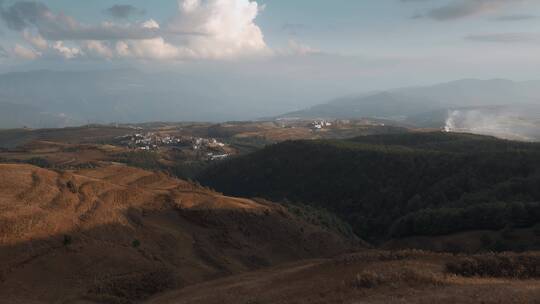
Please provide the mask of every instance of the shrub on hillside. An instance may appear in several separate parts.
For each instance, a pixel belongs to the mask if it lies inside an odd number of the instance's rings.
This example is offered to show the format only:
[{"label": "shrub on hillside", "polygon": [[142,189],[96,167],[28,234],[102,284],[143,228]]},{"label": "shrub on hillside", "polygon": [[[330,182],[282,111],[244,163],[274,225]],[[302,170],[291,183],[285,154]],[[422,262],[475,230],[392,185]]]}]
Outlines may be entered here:
[{"label": "shrub on hillside", "polygon": [[143,273],[138,273],[122,276],[117,276],[109,278],[104,278],[96,283],[88,292],[87,297],[93,300],[98,300],[99,302],[118,303],[129,303],[146,299],[152,295],[177,286],[176,278],[173,272],[167,269],[158,269],[154,271]]},{"label": "shrub on hillside", "polygon": [[406,269],[392,270],[390,272],[380,273],[372,271],[364,271],[356,275],[352,281],[351,286],[358,289],[367,288],[374,288],[383,285],[390,285],[402,283],[411,286],[422,286],[426,285],[437,286],[441,286],[445,284],[445,281],[434,273],[427,271],[421,271],[416,269],[404,268]]},{"label": "shrub on hillside", "polygon": [[68,246],[72,244],[72,237],[69,235],[64,235],[63,240],[62,242],[64,246]]},{"label": "shrub on hillside", "polygon": [[162,165],[159,161],[159,157],[158,153],[150,151],[132,151],[130,152],[126,152],[115,155],[115,161],[121,162],[127,164],[127,165],[149,170],[159,170],[164,169]]},{"label": "shrub on hillside", "polygon": [[38,157],[34,157],[27,160],[26,159],[26,163],[39,167],[44,168],[51,168],[52,166],[50,162],[46,159]]},{"label": "shrub on hillside", "polygon": [[349,238],[357,238],[353,231],[352,227],[347,223],[331,212],[330,212],[325,209],[301,204],[296,204],[286,203],[284,204],[291,213],[311,224],[322,227],[330,231],[336,232],[340,234]]},{"label": "shrub on hillside", "polygon": [[355,276],[355,277],[351,283],[352,288],[359,288],[357,289],[366,288],[373,288],[378,286],[386,282],[386,278],[374,272],[368,271],[363,271]]},{"label": "shrub on hillside", "polygon": [[504,277],[524,279],[540,278],[540,255],[529,254],[525,255],[496,254],[486,254],[469,257],[465,257],[458,260],[446,264],[446,271],[450,273],[468,277],[476,276],[489,277]]}]

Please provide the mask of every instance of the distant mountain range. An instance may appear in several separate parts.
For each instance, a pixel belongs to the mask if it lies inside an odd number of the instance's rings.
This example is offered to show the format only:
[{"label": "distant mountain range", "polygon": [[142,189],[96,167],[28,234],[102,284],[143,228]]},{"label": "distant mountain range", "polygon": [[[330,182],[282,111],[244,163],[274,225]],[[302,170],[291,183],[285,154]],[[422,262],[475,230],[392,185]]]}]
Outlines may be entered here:
[{"label": "distant mountain range", "polygon": [[318,118],[345,119],[369,117],[388,119],[418,127],[444,128],[483,134],[496,135],[506,138],[532,140],[540,139],[540,81],[515,82],[501,79],[485,80],[466,79],[431,86],[404,88],[337,99],[327,103],[318,105],[302,110],[283,114],[280,118]]},{"label": "distant mountain range", "polygon": [[[215,75],[201,74],[187,68],[183,71],[151,73],[130,69],[98,71],[56,71],[44,70],[0,74],[0,128],[43,128],[75,126],[91,123],[131,123],[155,121],[213,121],[246,120],[275,115],[293,108],[301,108],[314,103],[325,94],[317,97],[317,87],[310,91],[308,84],[284,84],[282,80],[271,81],[257,78],[245,79],[228,70],[216,71]],[[403,88],[340,98],[329,102],[279,116],[283,118],[378,118],[417,127],[442,128],[523,140],[540,140],[540,81],[515,82],[501,79],[487,80],[466,79],[431,86]],[[229,72],[228,77],[220,77]]]}]

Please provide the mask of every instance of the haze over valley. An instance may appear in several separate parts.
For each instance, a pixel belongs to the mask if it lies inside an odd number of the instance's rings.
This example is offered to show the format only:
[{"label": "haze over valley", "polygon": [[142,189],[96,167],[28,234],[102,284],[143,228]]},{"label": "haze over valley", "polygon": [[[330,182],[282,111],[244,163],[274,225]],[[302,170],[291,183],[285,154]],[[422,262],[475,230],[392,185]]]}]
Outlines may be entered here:
[{"label": "haze over valley", "polygon": [[[234,80],[217,81],[201,80],[205,76],[182,73],[147,73],[132,69],[125,70],[57,72],[48,70],[5,74],[0,76],[1,96],[1,128],[49,128],[84,125],[94,123],[136,123],[156,121],[204,121],[213,122],[243,120],[269,120],[262,117],[314,119],[350,119],[373,118],[386,120],[397,125],[403,124],[413,127],[433,128],[497,136],[501,138],[534,141],[539,139],[540,103],[540,81],[515,82],[501,79],[489,80],[479,80],[469,79],[423,87],[402,88],[333,99],[326,103],[317,104],[321,98],[317,92],[308,92],[297,85],[294,92],[284,83],[271,85],[280,87],[270,95],[263,94],[271,88],[257,79],[251,79],[249,83],[239,83]],[[306,107],[299,111],[289,111],[295,107]]]}]

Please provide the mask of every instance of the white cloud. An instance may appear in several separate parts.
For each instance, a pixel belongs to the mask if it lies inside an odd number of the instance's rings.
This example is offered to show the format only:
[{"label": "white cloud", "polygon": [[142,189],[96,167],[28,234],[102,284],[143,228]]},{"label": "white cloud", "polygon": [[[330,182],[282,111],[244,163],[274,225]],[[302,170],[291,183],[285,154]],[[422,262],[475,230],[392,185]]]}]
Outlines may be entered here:
[{"label": "white cloud", "polygon": [[[259,11],[257,2],[246,0],[208,0],[204,1],[198,0],[178,0],[179,13],[165,26],[172,40],[179,44],[184,43],[183,48],[187,49],[187,53],[191,53],[202,58],[228,58],[243,55],[261,54],[268,53],[268,48],[264,40],[264,36],[260,27],[254,23]],[[183,37],[174,37],[175,33],[191,32],[202,33],[190,36],[188,40]]]},{"label": "white cloud", "polygon": [[141,40],[119,41],[116,46],[117,56],[122,57],[141,59],[149,59],[168,60],[181,58],[180,54],[180,50],[176,47],[168,43],[161,37],[153,39]]},{"label": "white cloud", "polygon": [[77,57],[83,55],[80,49],[81,48],[73,47],[71,48],[64,45],[63,41],[57,41],[52,47],[53,51],[54,50],[60,55],[66,59],[72,59]]},{"label": "white cloud", "polygon": [[29,43],[35,48],[39,50],[45,50],[49,47],[47,42],[40,34],[34,35],[27,30],[23,30],[23,36],[25,40]]},{"label": "white cloud", "polygon": [[37,52],[34,50],[25,47],[19,44],[16,44],[13,49],[12,52],[14,56],[20,59],[31,60],[37,59],[37,58],[41,56],[41,53]]},{"label": "white cloud", "polygon": [[114,53],[112,49],[104,42],[103,41],[89,40],[90,41],[85,41],[82,46],[83,52],[88,56],[94,58],[103,58],[110,59],[114,57]]},{"label": "white cloud", "polygon": [[[139,23],[118,24],[113,22],[104,22],[99,25],[84,25],[73,18],[62,14],[56,14],[43,4],[34,2],[24,1],[18,2],[6,9],[1,7],[1,16],[12,30],[21,31],[23,38],[37,50],[58,54],[67,59],[79,57],[128,58],[168,60],[211,59],[233,59],[245,56],[267,55],[272,53],[264,41],[264,35],[255,20],[261,9],[257,2],[250,0],[178,0],[178,10],[175,16],[163,25],[152,19]],[[64,42],[70,42],[73,46],[68,48]]]},{"label": "white cloud", "polygon": [[154,38],[158,35],[154,28],[148,28],[136,23],[123,25],[110,22],[105,22],[98,25],[90,25],[82,24],[72,17],[61,13],[57,14],[53,12],[43,3],[31,1],[19,1],[7,8],[0,7],[0,16],[4,21],[9,29],[17,31],[23,31],[29,29],[34,29],[45,39],[50,41],[67,40],[106,40],[129,39],[147,39]]},{"label": "white cloud", "polygon": [[151,29],[159,29],[160,27],[159,23],[156,21],[152,19],[149,20],[141,24],[142,28]]}]

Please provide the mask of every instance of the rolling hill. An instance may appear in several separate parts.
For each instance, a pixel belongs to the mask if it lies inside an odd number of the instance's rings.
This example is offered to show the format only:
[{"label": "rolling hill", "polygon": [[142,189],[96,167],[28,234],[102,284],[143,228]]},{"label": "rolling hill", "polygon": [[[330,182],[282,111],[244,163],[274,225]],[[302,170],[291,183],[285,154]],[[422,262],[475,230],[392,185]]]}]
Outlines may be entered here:
[{"label": "rolling hill", "polygon": [[[448,252],[465,242],[468,249],[519,250],[536,249],[539,230],[530,226],[538,219],[536,167],[538,145],[503,141],[475,135],[430,133],[381,135],[341,140],[289,141],[222,163],[206,172],[232,179],[250,197],[256,184],[260,186],[260,197],[291,198],[280,205],[261,198],[250,199],[227,196],[196,183],[176,179],[165,173],[147,171],[112,162],[106,156],[122,148],[93,143],[107,130],[86,128],[79,138],[68,136],[77,129],[39,134],[44,138],[62,137],[66,142],[33,141],[14,151],[20,158],[46,154],[53,170],[30,165],[6,163],[0,165],[0,303],[65,303],[72,304],[127,303],[354,303],[361,301],[376,303],[411,302],[476,303],[479,298],[487,303],[533,301],[539,294],[538,253],[516,253],[467,255],[401,250],[411,247]],[[398,191],[405,192],[413,183],[426,202],[414,198],[402,216],[397,212],[402,205]],[[359,232],[382,245],[378,251],[356,237],[349,226],[333,214],[345,217]],[[302,200],[312,192],[322,198],[331,198],[331,205],[322,200]],[[452,201],[451,191],[464,191],[462,200]],[[388,223],[390,239],[376,229]],[[442,203],[435,194],[440,191],[450,199]],[[487,198],[498,197],[497,203],[486,203]],[[514,177],[501,184],[494,181],[507,179],[510,173]],[[418,175],[410,175],[413,168],[420,169]],[[488,169],[496,159],[499,164],[496,168]],[[452,183],[465,176],[464,184]],[[456,169],[464,164],[466,173]],[[348,195],[356,195],[353,199],[342,199]],[[255,175],[262,169],[264,177]],[[372,194],[377,200],[368,201]]]},{"label": "rolling hill", "polygon": [[252,200],[227,197],[194,184],[172,178],[161,173],[155,173],[120,165],[104,165],[97,168],[74,171],[52,171],[28,165],[0,164],[0,303],[129,303],[142,300],[156,293],[238,273],[302,259],[332,256],[361,246],[361,242],[346,238],[331,230],[310,224],[279,205],[262,200]]},{"label": "rolling hill", "polygon": [[[377,242],[414,236],[438,236],[466,231],[529,228],[540,222],[540,193],[537,188],[540,181],[540,144],[507,141],[477,135],[435,132],[368,136],[345,140],[292,141],[274,145],[257,152],[219,163],[203,173],[198,180],[203,184],[228,194],[249,197],[263,197],[277,201],[288,201],[323,207],[341,216],[353,226],[355,232],[363,238]],[[493,243],[485,244],[483,249],[494,250],[512,249],[501,241],[496,247]],[[525,248],[537,248],[540,244],[534,235]]]}]

